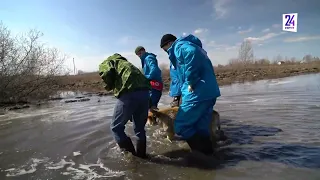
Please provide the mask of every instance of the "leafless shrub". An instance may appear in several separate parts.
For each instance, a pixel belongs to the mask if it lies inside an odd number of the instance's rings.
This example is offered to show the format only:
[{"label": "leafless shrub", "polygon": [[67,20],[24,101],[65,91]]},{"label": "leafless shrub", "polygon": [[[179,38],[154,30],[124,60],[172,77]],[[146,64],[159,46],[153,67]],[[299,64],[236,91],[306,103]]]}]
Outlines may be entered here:
[{"label": "leafless shrub", "polygon": [[46,47],[45,44],[41,43],[40,39],[43,35],[42,33],[36,30],[31,30],[27,33],[16,36],[12,35],[10,30],[0,21],[0,102],[14,102],[36,100],[46,98],[52,94],[59,85],[59,78],[55,76],[62,74],[64,69],[63,65],[65,57],[61,55],[57,49],[55,48]]},{"label": "leafless shrub", "polygon": [[250,41],[247,40],[243,42],[242,43],[239,50],[238,59],[242,64],[252,64],[254,62],[254,58],[253,49],[252,45]]},{"label": "leafless shrub", "polygon": [[159,68],[161,69],[162,73],[162,79],[164,84],[164,88],[167,89],[169,89],[169,85],[171,80],[170,75],[170,69],[169,64],[165,63],[161,63],[160,65],[159,63]]},{"label": "leafless shrub", "polygon": [[257,65],[270,65],[270,61],[267,59],[258,59],[257,61],[256,59],[254,63]]},{"label": "leafless shrub", "polygon": [[238,56],[237,58],[233,58],[229,60],[228,65],[229,66],[235,68],[242,68],[248,65],[256,64],[255,63],[253,51],[253,48],[251,42],[247,40],[243,42],[242,43],[239,49]]},{"label": "leafless shrub", "polygon": [[241,64],[242,64],[240,60],[237,58],[232,58],[230,59],[229,60],[228,65],[231,66],[235,66]]},{"label": "leafless shrub", "polygon": [[78,70],[77,75],[85,74],[87,72],[80,70]]}]

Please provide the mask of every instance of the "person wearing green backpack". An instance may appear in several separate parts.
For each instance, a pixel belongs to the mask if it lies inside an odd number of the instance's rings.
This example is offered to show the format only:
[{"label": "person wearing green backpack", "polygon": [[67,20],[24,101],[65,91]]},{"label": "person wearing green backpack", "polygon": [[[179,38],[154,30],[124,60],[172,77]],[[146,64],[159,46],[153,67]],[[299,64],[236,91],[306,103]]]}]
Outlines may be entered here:
[{"label": "person wearing green backpack", "polygon": [[[99,65],[99,74],[105,84],[105,89],[109,91],[113,90],[114,95],[117,99],[115,106],[111,124],[111,128],[115,141],[123,152],[131,152],[132,154],[141,158],[146,158],[146,137],[145,126],[148,118],[149,102],[149,91],[152,89],[149,81],[141,72],[141,71],[120,54],[116,53],[110,56]],[[131,140],[124,131],[126,123],[132,118],[134,125],[134,132],[138,139],[136,145],[136,150]]]}]

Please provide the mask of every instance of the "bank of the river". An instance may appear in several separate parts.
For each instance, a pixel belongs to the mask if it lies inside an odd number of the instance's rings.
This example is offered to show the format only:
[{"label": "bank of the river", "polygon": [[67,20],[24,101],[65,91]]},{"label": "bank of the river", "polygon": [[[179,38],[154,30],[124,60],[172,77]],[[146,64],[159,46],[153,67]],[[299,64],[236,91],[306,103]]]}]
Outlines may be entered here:
[{"label": "bank of the river", "polygon": [[[217,80],[220,86],[229,85],[233,83],[240,83],[244,82],[261,80],[266,79],[273,79],[294,76],[305,74],[320,73],[320,62],[313,62],[311,63],[296,64],[268,65],[253,65],[233,67],[229,66],[217,67],[215,69]],[[86,92],[90,96],[96,95],[97,96],[101,96],[112,95],[112,92],[106,92],[103,87],[103,83],[97,72],[93,73],[85,73],[87,74],[64,76],[61,80],[61,84],[59,88],[62,91],[71,91]],[[27,108],[31,105],[42,105],[38,102],[34,103],[26,102],[22,102],[15,104],[1,104],[0,102],[0,107],[4,107],[8,110],[14,110],[18,109]],[[165,92],[169,90],[170,80],[169,73],[168,69],[164,69],[163,71],[164,89]],[[80,101],[85,101],[89,99],[83,99],[79,98],[68,101],[64,101],[68,103]],[[59,97],[55,97],[48,100],[62,100],[63,98]]]},{"label": "bank of the river", "polygon": [[[269,79],[274,79],[305,74],[316,73],[320,73],[320,61],[318,62],[298,64],[266,65],[252,65],[240,67],[232,67],[228,66],[220,67],[216,67],[215,70],[217,80],[220,86],[227,85],[238,82],[254,81],[258,80]],[[103,84],[97,72],[93,73],[90,73],[72,76],[66,76],[63,78],[63,82],[60,89],[75,91],[100,92],[100,93],[104,92]],[[165,83],[165,91],[169,91],[169,86],[170,80],[169,73],[168,69],[162,70],[164,83]]]}]

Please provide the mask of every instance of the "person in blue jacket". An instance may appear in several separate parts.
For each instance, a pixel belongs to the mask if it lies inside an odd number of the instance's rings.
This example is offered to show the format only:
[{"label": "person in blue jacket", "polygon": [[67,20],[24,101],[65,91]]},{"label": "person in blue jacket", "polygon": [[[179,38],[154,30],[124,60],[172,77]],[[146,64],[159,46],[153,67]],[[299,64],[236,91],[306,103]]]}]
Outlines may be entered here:
[{"label": "person in blue jacket", "polygon": [[158,62],[156,58],[156,55],[152,53],[146,52],[145,48],[141,46],[139,46],[135,49],[135,53],[141,60],[142,68],[145,76],[150,82],[152,88],[150,92],[150,104],[149,108],[157,108],[159,102],[162,95],[163,86],[162,73],[158,65]]},{"label": "person in blue jacket", "polygon": [[208,155],[214,153],[210,136],[210,123],[214,106],[218,97],[221,96],[219,87],[216,78],[212,63],[206,52],[202,47],[202,42],[198,38],[191,34],[177,39],[173,34],[166,34],[161,38],[160,47],[168,53],[170,61],[177,70],[177,74],[181,84],[181,96],[182,102],[179,108],[174,124],[175,132],[186,140],[192,151],[198,151]]},{"label": "person in blue jacket", "polygon": [[171,80],[170,85],[169,96],[173,97],[173,101],[170,104],[171,107],[178,107],[180,103],[181,93],[181,84],[177,73],[178,73],[176,69],[170,61],[170,78]]}]

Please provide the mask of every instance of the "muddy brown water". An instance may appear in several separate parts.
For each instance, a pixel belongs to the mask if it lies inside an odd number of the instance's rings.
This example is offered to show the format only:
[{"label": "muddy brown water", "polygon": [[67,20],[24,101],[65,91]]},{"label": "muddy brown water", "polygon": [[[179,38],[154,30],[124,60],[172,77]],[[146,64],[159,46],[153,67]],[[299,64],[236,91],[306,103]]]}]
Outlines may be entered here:
[{"label": "muddy brown water", "polygon": [[[187,153],[187,145],[183,142],[175,142],[171,143],[163,139],[163,135],[157,127],[146,127],[148,138],[148,152],[153,157],[149,160],[141,160],[133,157],[121,156],[111,135],[109,126],[115,99],[111,97],[89,97],[90,101],[70,103],[55,101],[40,108],[35,108],[13,111],[0,116],[0,179],[25,180],[43,180],[52,179],[57,180],[78,179],[85,180],[102,179],[119,180],[123,179],[156,180],[172,179],[231,180],[258,180],[320,180],[320,74],[315,74],[272,80],[226,86],[221,88],[222,96],[217,102],[216,109],[220,112],[224,129],[233,142],[230,146],[219,149],[215,157],[206,157]],[[171,99],[167,95],[163,95],[160,106],[167,106]],[[132,135],[132,124],[128,123],[127,133]]]}]

